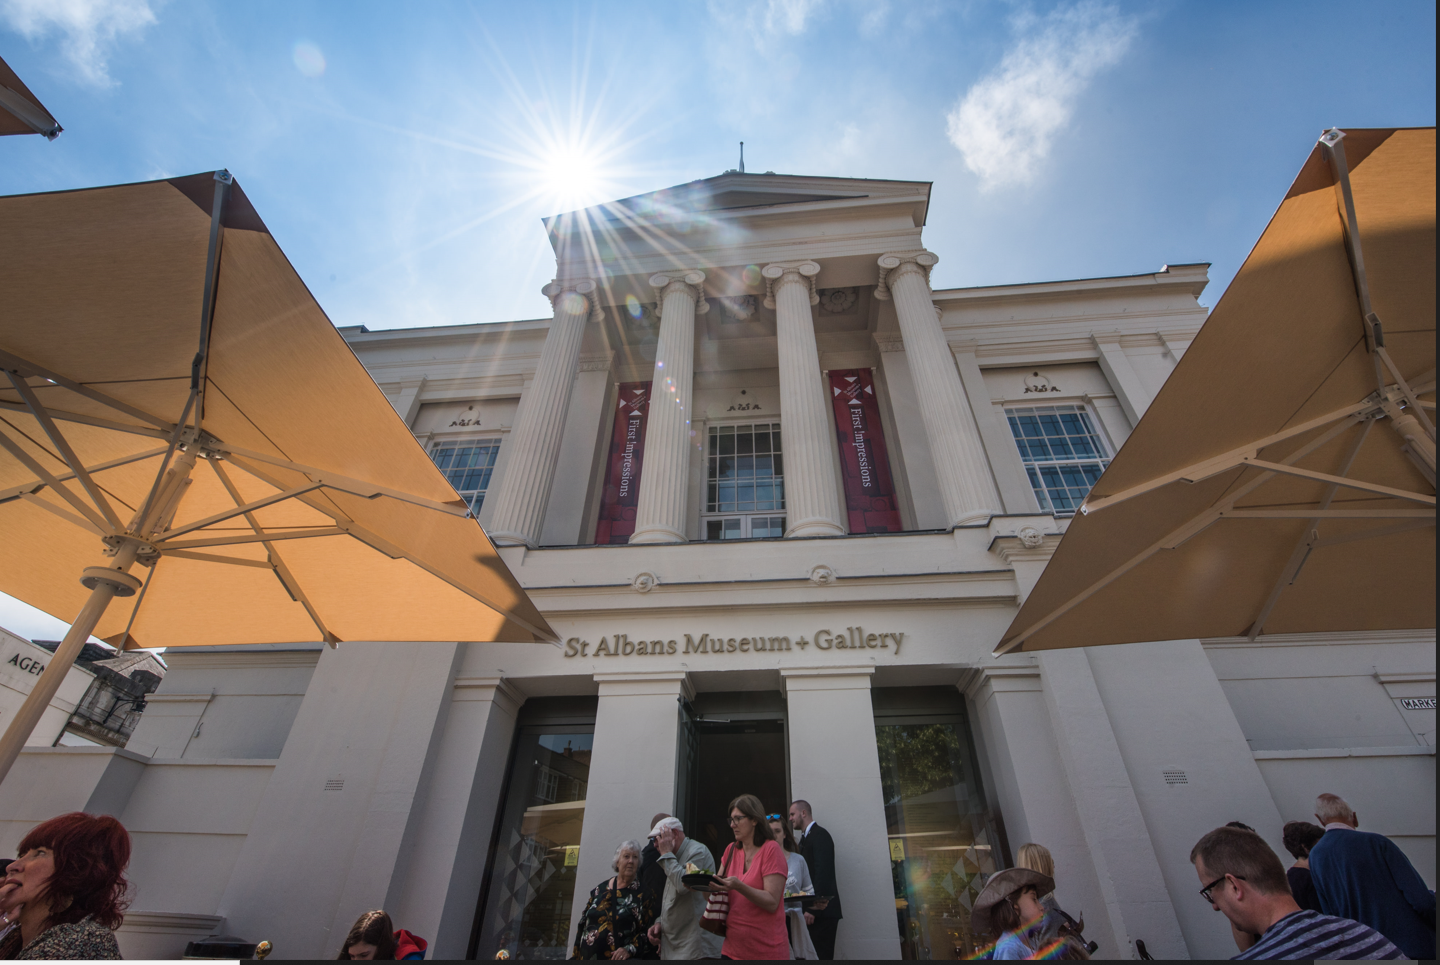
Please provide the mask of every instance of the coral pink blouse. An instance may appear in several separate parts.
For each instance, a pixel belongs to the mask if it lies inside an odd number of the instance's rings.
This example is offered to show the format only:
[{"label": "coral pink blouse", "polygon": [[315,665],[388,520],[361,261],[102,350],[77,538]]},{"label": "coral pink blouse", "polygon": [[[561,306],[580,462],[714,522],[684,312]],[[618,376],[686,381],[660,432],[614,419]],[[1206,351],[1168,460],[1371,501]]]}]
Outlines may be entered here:
[{"label": "coral pink blouse", "polygon": [[[791,957],[783,898],[773,912],[766,913],[738,891],[731,891],[725,938],[721,954],[728,958],[738,960],[785,960]],[[787,874],[787,861],[781,848],[774,840],[765,842],[751,861],[749,869],[744,870],[744,851],[738,844],[729,850],[728,862],[720,872],[721,876],[738,877],[747,885],[759,891],[764,891],[764,876],[779,875],[783,879]]]}]

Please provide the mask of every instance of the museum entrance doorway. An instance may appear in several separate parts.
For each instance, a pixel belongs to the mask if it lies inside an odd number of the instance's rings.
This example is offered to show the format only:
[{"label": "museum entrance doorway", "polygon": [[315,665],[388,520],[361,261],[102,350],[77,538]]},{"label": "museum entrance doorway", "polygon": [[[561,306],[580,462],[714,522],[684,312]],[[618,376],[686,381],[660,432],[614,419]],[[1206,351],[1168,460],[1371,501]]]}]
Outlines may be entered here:
[{"label": "museum entrance doorway", "polygon": [[702,693],[682,708],[682,731],[677,772],[677,811],[689,835],[707,846],[718,862],[733,837],[728,824],[729,803],[742,793],[755,794],[761,801],[767,813],[786,813],[789,801],[789,766],[784,695],[777,692]]}]

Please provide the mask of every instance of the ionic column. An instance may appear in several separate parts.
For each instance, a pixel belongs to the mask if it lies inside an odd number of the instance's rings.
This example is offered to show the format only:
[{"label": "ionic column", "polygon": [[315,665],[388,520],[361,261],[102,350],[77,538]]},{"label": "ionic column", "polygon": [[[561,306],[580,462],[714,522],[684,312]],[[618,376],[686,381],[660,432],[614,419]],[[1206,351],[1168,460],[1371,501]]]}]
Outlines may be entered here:
[{"label": "ionic column", "polygon": [[703,301],[703,272],[690,270],[655,274],[650,280],[660,305],[661,320],[647,423],[635,528],[629,543],[662,543],[685,542],[686,506],[687,502],[695,319],[698,300],[702,311],[708,310]]},{"label": "ionic column", "polygon": [[819,366],[812,311],[818,300],[810,281],[821,269],[814,261],[767,264],[761,273],[772,283],[772,296],[766,303],[776,311],[781,408],[784,439],[784,485],[787,519],[786,538],[846,534],[829,436],[835,431]]},{"label": "ionic column", "polygon": [[934,306],[927,271],[939,260],[933,253],[922,251],[899,254],[888,253],[880,257],[881,280],[874,294],[881,299],[893,298],[945,506],[948,527],[981,521],[1003,511],[976,423]]},{"label": "ionic column", "polygon": [[593,280],[552,281],[541,290],[552,302],[554,314],[530,388],[522,395],[510,441],[512,447],[506,472],[497,493],[489,534],[495,544],[538,546],[560,449],[565,417],[575,379],[585,325],[592,312],[592,300],[596,287]]}]

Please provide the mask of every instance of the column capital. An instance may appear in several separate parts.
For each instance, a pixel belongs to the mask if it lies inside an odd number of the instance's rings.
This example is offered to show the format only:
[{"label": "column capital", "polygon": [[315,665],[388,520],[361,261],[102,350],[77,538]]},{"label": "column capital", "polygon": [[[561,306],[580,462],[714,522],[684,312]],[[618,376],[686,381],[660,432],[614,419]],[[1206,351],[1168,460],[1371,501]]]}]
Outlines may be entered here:
[{"label": "column capital", "polygon": [[873,294],[882,300],[890,300],[890,282],[892,273],[896,277],[917,271],[922,274],[928,287],[931,268],[938,262],[938,256],[927,250],[922,249],[908,252],[888,252],[881,255],[877,261],[880,269],[878,285]]},{"label": "column capital", "polygon": [[705,298],[703,286],[706,276],[704,272],[697,269],[679,269],[660,272],[651,276],[649,283],[655,292],[657,307],[657,315],[662,314],[666,295],[678,291],[687,291],[696,301],[695,312],[700,315],[709,312],[709,305]]},{"label": "column capital", "polygon": [[543,286],[541,292],[550,302],[553,311],[559,310],[559,300],[564,293],[572,292],[584,299],[589,309],[589,320],[598,322],[604,319],[604,313],[599,304],[597,283],[593,278],[555,279]]},{"label": "column capital", "polygon": [[773,310],[776,306],[774,293],[782,285],[792,282],[808,286],[810,306],[818,305],[819,299],[816,283],[816,277],[820,270],[820,265],[812,260],[785,262],[774,262],[766,265],[760,274],[766,279],[767,293],[764,302],[765,306]]}]

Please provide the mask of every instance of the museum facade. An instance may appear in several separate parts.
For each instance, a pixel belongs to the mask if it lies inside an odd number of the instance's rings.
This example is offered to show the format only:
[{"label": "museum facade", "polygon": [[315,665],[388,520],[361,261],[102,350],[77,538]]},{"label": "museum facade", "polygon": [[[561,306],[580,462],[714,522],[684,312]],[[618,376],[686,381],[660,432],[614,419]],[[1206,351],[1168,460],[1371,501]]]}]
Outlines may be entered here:
[{"label": "museum facade", "polygon": [[28,748],[0,792],[0,847],[9,848],[37,821],[76,807],[117,814],[133,833],[135,899],[120,940],[128,955],[164,956],[213,931],[272,941],[276,958],[330,958],[358,913],[381,906],[442,958],[566,958],[588,890],[607,877],[617,844],[644,836],[651,814],[671,811],[719,857],[732,796],[754,792],[771,812],[803,797],[835,839],[843,914],[836,953],[845,958],[958,958],[974,950],[968,911],[985,878],[1032,840],[1055,854],[1058,898],[1107,957],[1213,957],[1233,954],[1229,931],[1201,899],[1187,853],[1204,831],[1236,819],[1257,828],[1279,852],[1282,822],[1307,818],[1318,792],[1341,793],[1372,829],[1392,836],[1434,886],[1435,632],[1190,640],[993,657],[992,652],[1076,511],[1203,324],[1207,265],[1171,265],[1149,274],[946,290],[931,287],[927,183],[733,173],[546,220],[557,263],[549,319],[343,334],[425,449],[470,505],[561,644],[359,643],[172,649],[169,672],[126,748]]}]

